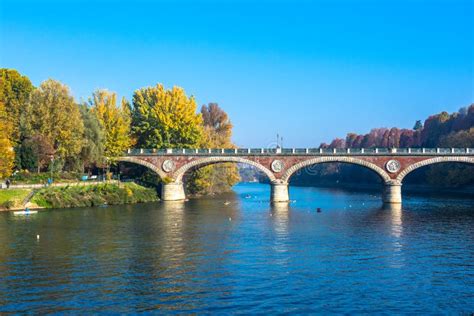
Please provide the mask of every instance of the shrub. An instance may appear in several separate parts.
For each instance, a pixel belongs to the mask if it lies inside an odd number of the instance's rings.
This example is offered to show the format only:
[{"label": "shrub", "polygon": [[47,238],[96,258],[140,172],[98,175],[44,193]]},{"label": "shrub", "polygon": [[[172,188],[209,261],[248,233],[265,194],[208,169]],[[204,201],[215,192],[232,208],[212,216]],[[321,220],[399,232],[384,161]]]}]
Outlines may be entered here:
[{"label": "shrub", "polygon": [[106,203],[112,205],[117,204],[136,203],[157,201],[158,197],[155,189],[147,188],[138,185],[134,183],[127,183],[122,185],[110,184],[104,184],[85,186],[50,187],[41,189],[32,200],[40,206],[50,208],[78,207],[89,206],[98,206]]}]

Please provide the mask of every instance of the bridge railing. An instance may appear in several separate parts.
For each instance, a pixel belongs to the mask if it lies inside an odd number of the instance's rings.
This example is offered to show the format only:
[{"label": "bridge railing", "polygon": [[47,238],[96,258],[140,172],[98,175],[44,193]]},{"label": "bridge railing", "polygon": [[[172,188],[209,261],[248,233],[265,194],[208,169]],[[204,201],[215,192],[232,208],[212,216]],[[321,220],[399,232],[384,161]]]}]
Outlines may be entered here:
[{"label": "bridge railing", "polygon": [[130,149],[125,153],[132,156],[139,155],[203,155],[210,156],[223,155],[227,156],[238,155],[236,156],[245,155],[474,155],[474,148],[247,148],[225,149],[195,149],[183,148],[163,149]]}]

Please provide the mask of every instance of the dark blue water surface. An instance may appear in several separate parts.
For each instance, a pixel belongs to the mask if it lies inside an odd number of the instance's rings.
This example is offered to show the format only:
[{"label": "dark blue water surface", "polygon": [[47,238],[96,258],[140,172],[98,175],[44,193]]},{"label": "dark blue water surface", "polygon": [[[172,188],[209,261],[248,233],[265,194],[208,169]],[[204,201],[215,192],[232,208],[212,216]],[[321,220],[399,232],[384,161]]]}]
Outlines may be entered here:
[{"label": "dark blue water surface", "polygon": [[[0,312],[31,312],[35,313],[60,312],[87,314],[96,312],[133,313],[138,311],[200,313],[261,313],[265,312],[378,313],[468,314],[474,312],[474,205],[472,201],[438,198],[405,197],[403,208],[382,207],[379,195],[310,188],[290,188],[290,195],[295,201],[289,205],[269,206],[269,186],[258,184],[241,184],[235,187],[235,194],[192,200],[185,203],[158,203],[100,208],[51,210],[24,217],[6,213],[0,214]],[[318,207],[322,208],[321,214],[314,211]]]}]

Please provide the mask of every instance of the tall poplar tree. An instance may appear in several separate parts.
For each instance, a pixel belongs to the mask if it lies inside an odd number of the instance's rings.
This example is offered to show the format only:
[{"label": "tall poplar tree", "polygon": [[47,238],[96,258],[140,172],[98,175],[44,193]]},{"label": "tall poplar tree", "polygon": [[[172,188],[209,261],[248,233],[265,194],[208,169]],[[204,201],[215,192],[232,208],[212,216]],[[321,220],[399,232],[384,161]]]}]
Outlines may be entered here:
[{"label": "tall poplar tree", "polygon": [[131,121],[128,103],[123,99],[120,107],[117,106],[117,94],[106,90],[96,90],[93,94],[89,101],[92,111],[97,117],[104,132],[105,136],[104,152],[107,157],[116,157],[122,155],[126,149],[130,148],[132,144],[132,141],[130,133],[130,125]]},{"label": "tall poplar tree", "polygon": [[56,156],[65,160],[74,157],[80,153],[82,147],[83,133],[84,126],[78,106],[74,101],[67,86],[55,80],[50,79],[45,81],[36,89],[31,93],[30,104],[28,110],[28,123],[29,134],[34,135],[42,135],[53,146]]}]

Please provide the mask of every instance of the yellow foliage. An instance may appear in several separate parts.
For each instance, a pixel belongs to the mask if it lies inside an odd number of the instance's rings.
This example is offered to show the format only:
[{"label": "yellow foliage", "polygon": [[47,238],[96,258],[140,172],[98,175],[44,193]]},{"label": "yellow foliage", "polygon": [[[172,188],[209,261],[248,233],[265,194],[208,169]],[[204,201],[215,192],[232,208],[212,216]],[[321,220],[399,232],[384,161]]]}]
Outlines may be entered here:
[{"label": "yellow foliage", "polygon": [[92,111],[97,117],[105,133],[105,155],[108,157],[116,157],[122,155],[125,150],[131,147],[132,143],[130,135],[130,122],[131,122],[129,110],[125,100],[123,98],[121,107],[117,107],[116,101],[117,97],[115,93],[104,90],[98,90],[93,93],[92,99],[89,101],[92,107]]},{"label": "yellow foliage", "polygon": [[8,120],[4,105],[0,102],[0,155],[0,178],[2,178],[10,176],[13,167],[14,157],[14,152],[11,143],[9,139],[12,129],[11,125]]},{"label": "yellow foliage", "polygon": [[196,113],[197,107],[194,97],[188,97],[183,89],[176,86],[169,90],[165,89],[163,85],[159,84],[155,86],[143,88],[135,91],[133,99],[132,124],[137,141],[137,145],[143,148],[198,148],[201,144],[203,131],[202,118],[200,114]]}]

